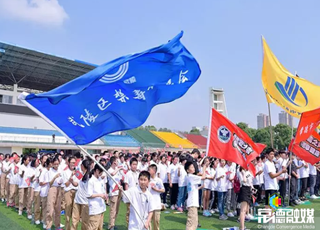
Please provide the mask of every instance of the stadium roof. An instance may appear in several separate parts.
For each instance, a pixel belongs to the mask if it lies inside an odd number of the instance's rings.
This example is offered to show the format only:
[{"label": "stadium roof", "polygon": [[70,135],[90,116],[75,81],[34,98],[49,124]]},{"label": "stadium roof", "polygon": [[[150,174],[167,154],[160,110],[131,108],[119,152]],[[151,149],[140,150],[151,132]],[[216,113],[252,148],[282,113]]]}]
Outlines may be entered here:
[{"label": "stadium roof", "polygon": [[77,60],[72,60],[61,57],[32,50],[1,42],[0,43],[0,84],[5,85],[9,85],[18,84],[19,87],[43,91],[48,91],[61,85],[94,69],[96,65]]}]

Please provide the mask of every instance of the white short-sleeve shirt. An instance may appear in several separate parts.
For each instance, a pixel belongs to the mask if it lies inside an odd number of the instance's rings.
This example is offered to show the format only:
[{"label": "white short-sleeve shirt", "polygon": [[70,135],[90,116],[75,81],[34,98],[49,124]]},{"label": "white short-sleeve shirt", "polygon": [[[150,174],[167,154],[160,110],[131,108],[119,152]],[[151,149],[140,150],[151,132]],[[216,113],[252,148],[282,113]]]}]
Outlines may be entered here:
[{"label": "white short-sleeve shirt", "polygon": [[187,189],[188,193],[187,204],[187,208],[192,207],[199,207],[199,190],[198,188],[201,183],[201,177],[196,175],[190,174],[188,174],[186,178],[187,178]]},{"label": "white short-sleeve shirt", "polygon": [[90,198],[93,194],[106,194],[105,183],[104,185],[103,181],[98,179],[94,176],[92,176],[89,181],[88,184],[87,194],[88,198],[89,210],[89,215],[96,215],[105,212],[106,208],[106,206],[103,198],[100,197]]},{"label": "white short-sleeve shirt", "polygon": [[264,178],[265,190],[278,190],[278,185],[276,177],[272,179],[269,174],[270,173],[276,173],[276,169],[274,163],[267,160],[265,163],[263,171],[264,175]]}]

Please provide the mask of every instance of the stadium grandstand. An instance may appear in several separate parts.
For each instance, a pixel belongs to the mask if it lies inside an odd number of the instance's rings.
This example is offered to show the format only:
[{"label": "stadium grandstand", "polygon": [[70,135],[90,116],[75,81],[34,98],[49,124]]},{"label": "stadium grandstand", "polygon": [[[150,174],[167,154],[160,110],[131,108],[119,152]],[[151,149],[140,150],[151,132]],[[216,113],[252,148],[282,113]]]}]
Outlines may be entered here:
[{"label": "stadium grandstand", "polygon": [[[23,92],[34,93],[49,91],[94,69],[97,65],[77,60],[70,59],[29,49],[6,43],[0,42],[0,152],[7,153],[14,152],[21,153],[28,149],[53,150],[72,150],[77,148],[39,116],[23,104],[18,98],[19,94]],[[169,132],[153,132],[135,129],[123,132],[119,132],[104,136],[85,147],[89,153],[98,153],[110,149],[123,149],[137,151],[142,148],[151,150],[170,149],[191,149],[197,147],[205,149],[205,145],[202,136],[194,137],[196,136],[184,137],[183,135]]]}]

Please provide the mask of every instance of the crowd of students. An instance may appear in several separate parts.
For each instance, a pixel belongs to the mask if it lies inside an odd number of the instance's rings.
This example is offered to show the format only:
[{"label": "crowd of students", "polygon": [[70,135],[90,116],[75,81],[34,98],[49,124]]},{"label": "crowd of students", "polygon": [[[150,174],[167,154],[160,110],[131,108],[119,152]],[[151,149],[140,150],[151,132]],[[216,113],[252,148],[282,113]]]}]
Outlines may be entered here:
[{"label": "crowd of students", "polygon": [[[88,157],[84,157],[78,152],[74,154],[66,154],[62,152],[54,154],[32,154],[20,156],[16,153],[8,154],[0,154],[0,199],[9,207],[16,208],[19,216],[26,210],[28,219],[34,219],[36,225],[43,224],[43,229],[51,229],[53,225],[58,229],[75,230],[81,221],[81,229],[88,230],[103,229],[104,213],[108,204],[110,211],[108,229],[114,229],[121,201],[127,204],[126,220],[128,229],[160,229],[160,220],[161,210],[168,208],[181,212],[188,211],[186,229],[195,230],[200,224],[198,220],[198,211],[202,209],[202,214],[208,218],[217,212],[221,221],[237,215],[241,230],[245,229],[244,223],[254,217],[249,212],[250,207],[257,206],[264,200],[268,206],[268,197],[274,193],[279,192],[284,201],[289,200],[289,203],[282,202],[283,206],[295,206],[306,200],[306,193],[309,189],[310,199],[317,198],[320,186],[319,165],[308,164],[294,155],[290,158],[287,152],[268,149],[259,157],[252,162],[255,167],[256,175],[232,162],[202,155],[197,148],[190,152],[156,152],[149,154],[138,153],[134,154],[115,151],[107,151],[94,157],[97,163]],[[65,218],[65,224],[61,225],[61,216],[64,212]],[[287,200],[290,190],[290,196]]]}]

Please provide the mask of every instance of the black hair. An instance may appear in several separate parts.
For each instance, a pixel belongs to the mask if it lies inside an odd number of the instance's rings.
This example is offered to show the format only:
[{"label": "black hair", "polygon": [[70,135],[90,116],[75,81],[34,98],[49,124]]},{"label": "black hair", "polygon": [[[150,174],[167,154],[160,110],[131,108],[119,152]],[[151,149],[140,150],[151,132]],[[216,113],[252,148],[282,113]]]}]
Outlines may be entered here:
[{"label": "black hair", "polygon": [[79,159],[80,157],[81,159],[81,153],[79,151],[75,153],[74,156],[75,157]]},{"label": "black hair", "polygon": [[28,159],[29,159],[29,156],[28,155],[24,155],[21,161],[21,165],[25,163],[24,162]]},{"label": "black hair", "polygon": [[105,158],[101,158],[99,161],[100,165],[102,162],[106,162],[106,159]]},{"label": "black hair", "polygon": [[75,157],[71,155],[68,159],[68,162],[69,164],[72,159],[76,160],[76,158]]},{"label": "black hair", "polygon": [[31,164],[29,165],[34,168],[36,163],[37,159],[33,159],[35,160],[32,160]]},{"label": "black hair", "polygon": [[148,159],[145,157],[143,157],[142,160],[142,162],[148,162]]},{"label": "black hair", "polygon": [[270,154],[268,153],[274,152],[276,151],[272,148],[268,148],[268,150],[267,148],[265,153],[268,155]]},{"label": "black hair", "polygon": [[144,171],[140,172],[138,179],[139,178],[140,180],[140,177],[147,177],[147,178],[150,182],[150,177],[151,177],[149,172],[147,171]]},{"label": "black hair", "polygon": [[110,161],[111,166],[117,159],[117,157],[113,156],[112,156],[109,161]]},{"label": "black hair", "polygon": [[57,155],[55,156],[51,159],[51,163],[55,163],[53,162],[58,161],[60,163],[59,157]]},{"label": "black hair", "polygon": [[193,162],[187,161],[185,165],[185,167],[186,173],[187,171],[192,164],[193,166]]},{"label": "black hair", "polygon": [[10,158],[10,154],[5,154],[5,159],[6,159]]},{"label": "black hair", "polygon": [[131,158],[130,163],[131,166],[133,162],[137,162],[138,164],[138,160],[135,158]]},{"label": "black hair", "polygon": [[51,161],[51,159],[49,156],[45,162],[44,161],[43,167],[46,168],[50,165]]},{"label": "black hair", "polygon": [[180,155],[179,160],[181,164],[184,160],[187,160],[187,157],[184,155]]},{"label": "black hair", "polygon": [[83,161],[81,165],[83,165],[83,166],[86,170],[86,172],[83,177],[82,180],[84,182],[88,181],[90,174],[90,169],[91,161],[90,161],[86,159],[86,160]]},{"label": "black hair", "polygon": [[200,155],[200,151],[197,149],[193,149],[191,153],[191,154],[195,154],[195,153],[199,155]]},{"label": "black hair", "polygon": [[148,167],[149,169],[152,168],[156,171],[154,172],[157,172],[157,165],[153,164]]},{"label": "black hair", "polygon": [[95,171],[98,170],[100,174],[103,170],[97,163],[91,171],[89,175],[89,178],[91,178]]},{"label": "black hair", "polygon": [[167,156],[166,155],[162,155],[160,158],[161,161],[164,157],[167,158]]}]

